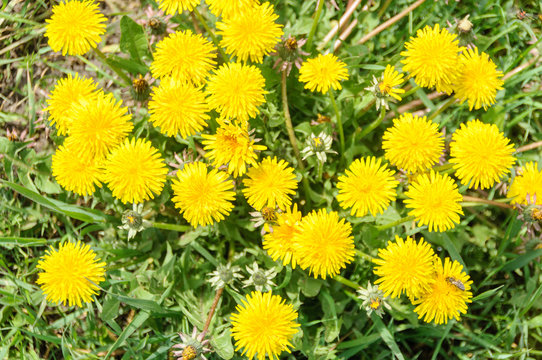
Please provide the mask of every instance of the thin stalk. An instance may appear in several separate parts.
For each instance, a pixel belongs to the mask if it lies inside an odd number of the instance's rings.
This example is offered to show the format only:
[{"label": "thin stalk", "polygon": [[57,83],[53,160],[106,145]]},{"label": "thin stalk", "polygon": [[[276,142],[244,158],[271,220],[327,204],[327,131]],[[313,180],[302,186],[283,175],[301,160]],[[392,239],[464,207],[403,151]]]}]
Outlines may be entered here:
[{"label": "thin stalk", "polygon": [[203,26],[211,38],[225,62],[229,62],[230,60],[228,56],[219,44],[218,38],[216,36],[209,27],[203,17],[196,8],[195,9],[194,7],[193,12],[197,17],[200,22]]},{"label": "thin stalk", "polygon": [[416,217],[411,215],[400,219],[391,223],[379,226],[376,226],[376,229],[380,231],[388,229],[407,222],[411,221],[415,219],[415,218]]},{"label": "thin stalk", "polygon": [[314,34],[315,34],[319,19],[322,11],[324,0],[318,0],[318,4],[312,26],[307,40],[306,47],[307,50],[310,51],[312,50],[312,46]]},{"label": "thin stalk", "polygon": [[340,145],[341,163],[342,162],[344,158],[345,148],[345,141],[343,128],[341,116],[333,93],[333,90],[330,89],[329,93],[330,95],[331,102],[336,115],[338,129],[339,133]]},{"label": "thin stalk", "polygon": [[414,93],[419,89],[422,88],[418,85],[416,85],[416,86],[407,91],[401,95],[402,99],[404,99]]},{"label": "thin stalk", "polygon": [[159,229],[171,230],[181,232],[185,232],[190,230],[192,226],[185,225],[181,225],[165,223],[156,222],[152,222],[152,227]]},{"label": "thin stalk", "polygon": [[319,182],[322,180],[323,168],[323,164],[318,158],[317,164],[318,162],[318,169],[317,178]]},{"label": "thin stalk", "polygon": [[132,82],[132,81],[128,75],[127,75],[121,70],[112,64],[108,61],[106,55],[102,52],[96,47],[91,48],[93,49],[95,53],[102,62],[103,64],[107,66],[113,71],[121,78],[123,79],[126,84],[126,85],[131,86]]},{"label": "thin stalk", "polygon": [[439,108],[428,117],[429,120],[433,120],[434,119],[446,109],[454,103],[456,99],[453,96],[448,99],[448,100],[444,105]]},{"label": "thin stalk", "polygon": [[442,172],[450,169],[454,167],[454,164],[448,163],[446,164],[440,165],[433,167],[433,170],[437,172]]},{"label": "thin stalk", "polygon": [[375,129],[381,124],[385,117],[386,111],[385,106],[384,108],[382,105],[380,114],[378,118],[366,127],[365,128],[358,137],[358,140],[364,137],[374,130]]},{"label": "thin stalk", "polygon": [[[464,195],[463,198],[463,202],[469,202],[486,204],[495,206],[508,209],[512,209],[515,207],[509,204],[497,201],[473,197]],[[503,201],[509,201],[512,199],[503,199]],[[465,206],[465,204],[462,205]]]},{"label": "thin stalk", "polygon": [[336,275],[332,278],[334,279],[340,283],[347,286],[357,290],[358,288],[359,290],[360,286],[354,282],[349,280],[345,278],[340,275]]},{"label": "thin stalk", "polygon": [[538,141],[518,148],[516,151],[516,153],[520,153],[522,152],[531,150],[542,146],[542,141]]},{"label": "thin stalk", "polygon": [[210,325],[210,323],[214,314],[220,298],[224,290],[223,286],[217,290],[211,307],[208,315],[202,332],[206,333]]},{"label": "thin stalk", "polygon": [[286,85],[287,74],[285,70],[282,73],[281,89],[282,93],[283,113],[284,111],[285,122],[290,142],[294,151],[295,156],[298,162],[298,165],[302,173],[302,183],[304,191],[307,208],[310,208],[311,201],[310,194],[310,186],[307,177],[305,173],[305,167],[302,159],[300,153],[294,131],[289,110],[287,92],[287,83]]},{"label": "thin stalk", "polygon": [[372,262],[373,258],[372,256],[361,251],[356,249],[356,255],[364,259]]}]

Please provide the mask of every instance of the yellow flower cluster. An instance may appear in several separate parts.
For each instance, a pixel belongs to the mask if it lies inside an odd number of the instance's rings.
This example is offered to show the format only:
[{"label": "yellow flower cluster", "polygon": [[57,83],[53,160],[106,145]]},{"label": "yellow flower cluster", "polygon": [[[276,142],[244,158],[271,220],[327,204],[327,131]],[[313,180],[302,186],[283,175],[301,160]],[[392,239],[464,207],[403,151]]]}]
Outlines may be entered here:
[{"label": "yellow flower cluster", "polygon": [[394,242],[389,241],[385,249],[379,249],[378,258],[373,260],[375,265],[374,272],[379,278],[375,282],[386,296],[393,298],[400,297],[404,292],[415,307],[414,311],[426,322],[433,321],[437,324],[447,323],[451,319],[459,320],[460,314],[467,312],[467,304],[471,302],[472,295],[470,278],[463,270],[463,266],[458,262],[447,257],[442,261],[434,252],[430,245],[421,238],[419,242],[415,242],[412,238],[407,237],[406,241],[397,236]]}]

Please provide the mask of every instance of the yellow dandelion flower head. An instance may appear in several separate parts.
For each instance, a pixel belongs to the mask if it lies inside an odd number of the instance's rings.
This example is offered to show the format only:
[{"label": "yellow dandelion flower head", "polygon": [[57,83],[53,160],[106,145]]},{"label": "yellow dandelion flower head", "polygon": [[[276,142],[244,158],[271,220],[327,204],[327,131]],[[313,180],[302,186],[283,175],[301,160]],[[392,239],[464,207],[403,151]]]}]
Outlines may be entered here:
[{"label": "yellow dandelion flower head", "polygon": [[285,266],[291,263],[292,269],[296,268],[297,261],[294,255],[293,244],[293,238],[300,233],[300,222],[302,218],[302,213],[298,211],[297,204],[294,204],[292,208],[289,208],[284,212],[278,214],[277,220],[272,232],[265,234],[263,241],[263,249],[266,250],[270,257],[275,261],[280,258]]},{"label": "yellow dandelion flower head", "polygon": [[268,92],[264,90],[265,84],[265,80],[261,73],[260,69],[252,65],[246,65],[239,63],[228,63],[222,65],[219,69],[215,70],[215,74],[210,77],[206,88],[206,92],[208,96],[207,100],[211,108],[216,109],[220,114],[224,118],[236,119],[242,122],[254,117],[260,112],[258,107],[265,102],[264,96]]},{"label": "yellow dandelion flower head", "polygon": [[153,91],[148,105],[150,114],[149,120],[155,126],[160,127],[160,132],[168,136],[176,136],[178,133],[184,139],[201,131],[206,127],[209,116],[206,112],[210,111],[201,87],[197,87],[190,83],[172,78],[166,78],[161,80],[159,86],[153,87]]},{"label": "yellow dandelion flower head", "polygon": [[100,188],[103,171],[102,167],[103,159],[82,157],[76,149],[60,146],[56,152],[52,157],[52,173],[56,180],[65,190],[70,191],[82,196],[90,195],[94,193],[96,186]]},{"label": "yellow dandelion flower head", "polygon": [[452,178],[446,174],[443,175],[431,170],[430,174],[421,174],[416,179],[409,187],[405,194],[407,198],[404,202],[407,208],[412,209],[408,214],[415,216],[419,226],[428,225],[429,231],[436,231],[443,232],[454,227],[460,221],[460,217],[463,213],[460,203],[462,200],[462,196],[459,192],[456,184]]},{"label": "yellow dandelion flower head", "polygon": [[105,94],[101,92],[94,97],[89,97],[81,99],[70,109],[69,116],[72,120],[69,130],[69,135],[65,143],[68,147],[77,148],[81,156],[88,157],[104,158],[109,152],[123,141],[133,128],[132,117],[122,105],[122,101],[117,102],[112,94]]},{"label": "yellow dandelion flower head", "polygon": [[538,162],[528,162],[518,171],[518,175],[514,178],[507,194],[507,198],[513,198],[511,202],[513,204],[531,204],[542,205],[542,170],[538,171],[539,167]]},{"label": "yellow dandelion flower head", "polygon": [[428,322],[434,321],[437,324],[441,324],[446,323],[453,318],[459,321],[460,313],[466,314],[467,308],[467,304],[472,302],[471,281],[469,276],[463,270],[463,266],[455,260],[452,262],[450,258],[446,257],[443,264],[440,258],[436,257],[434,264],[434,281],[429,289],[417,299],[413,301],[413,305],[417,305],[414,310],[418,315],[418,319],[423,317],[423,321]]},{"label": "yellow dandelion flower head", "polygon": [[215,66],[216,49],[212,43],[204,38],[201,34],[196,35],[189,30],[174,32],[159,42],[156,46],[153,56],[154,60],[151,64],[151,70],[153,77],[157,78],[172,77],[181,81],[191,82],[197,85],[202,85],[209,73]]},{"label": "yellow dandelion flower head", "polygon": [[177,171],[177,179],[173,180],[172,187],[174,194],[172,200],[183,216],[192,226],[196,227],[199,225],[205,226],[223,220],[230,212],[234,207],[232,202],[236,196],[233,191],[233,182],[228,180],[228,176],[225,172],[214,169],[208,172],[207,165],[201,162],[185,163],[183,170]]},{"label": "yellow dandelion flower head", "polygon": [[325,55],[320,54],[316,57],[303,62],[299,71],[299,81],[304,82],[305,84],[304,88],[313,91],[318,91],[324,94],[331,88],[338,90],[342,88],[339,81],[348,79],[348,71],[345,63],[341,61],[333,54],[330,53]]},{"label": "yellow dandelion flower head", "polygon": [[402,237],[396,236],[394,242],[388,241],[387,247],[378,251],[378,257],[373,260],[376,265],[373,271],[379,277],[375,282],[385,295],[394,298],[401,296],[403,292],[408,296],[412,298],[418,297],[430,288],[433,280],[433,261],[436,256],[430,245],[421,238],[419,242],[414,241],[411,237],[407,237],[405,242]]},{"label": "yellow dandelion flower head", "polygon": [[217,130],[215,135],[202,134],[204,147],[207,152],[204,156],[213,161],[213,166],[218,167],[224,165],[228,165],[227,171],[235,177],[241,176],[247,172],[247,166],[256,165],[258,156],[257,151],[265,150],[266,146],[255,144],[255,140],[251,138],[246,127],[244,126],[232,123],[223,123]]},{"label": "yellow dandelion flower head", "polygon": [[101,41],[101,37],[105,32],[106,28],[105,21],[107,20],[105,16],[99,12],[99,5],[93,1],[89,0],[81,1],[66,1],[53,6],[51,18],[46,20],[47,23],[45,35],[48,39],[48,43],[55,52],[62,51],[62,55],[82,55],[94,47]]},{"label": "yellow dandelion flower head", "polygon": [[386,67],[381,79],[378,83],[378,88],[381,94],[390,96],[394,98],[399,101],[401,101],[401,96],[398,96],[406,91],[403,89],[398,89],[394,87],[401,85],[404,81],[403,77],[404,75],[396,70],[395,71],[395,67],[388,64]]},{"label": "yellow dandelion flower head", "polygon": [[275,23],[279,16],[274,13],[273,4],[266,2],[262,4],[248,7],[234,16],[225,18],[216,24],[217,30],[217,34],[222,35],[222,39],[220,45],[225,48],[227,53],[236,56],[238,61],[245,61],[249,60],[253,62],[260,63],[263,61],[263,57],[271,52],[280,39],[283,34],[282,25]]},{"label": "yellow dandelion flower head", "polygon": [[237,305],[236,310],[238,312],[231,315],[232,328],[231,330],[232,336],[235,341],[237,351],[244,347],[242,354],[251,359],[256,356],[258,360],[265,360],[266,355],[271,359],[278,358],[282,351],[290,352],[289,347],[292,347],[291,341],[293,337],[298,331],[299,324],[295,322],[298,316],[297,312],[293,308],[291,304],[286,304],[284,300],[278,295],[274,295],[270,292],[263,293],[259,291],[254,291],[249,295],[247,295],[246,300],[242,300],[242,304]]},{"label": "yellow dandelion flower head", "polygon": [[409,42],[404,43],[406,50],[400,53],[406,58],[401,62],[404,64],[403,71],[410,73],[409,78],[414,77],[416,83],[422,87],[431,88],[435,87],[437,91],[451,94],[453,90],[452,86],[458,74],[459,54],[462,49],[458,45],[459,40],[456,39],[456,35],[449,32],[446,28],[440,29],[439,24],[436,24],[432,29],[428,24],[425,28],[417,31],[416,37],[411,37]]},{"label": "yellow dandelion flower head", "polygon": [[369,212],[374,216],[383,212],[396,197],[396,189],[398,182],[394,176],[395,172],[387,168],[387,165],[382,165],[381,160],[374,157],[369,157],[355,160],[346,171],[344,175],[339,177],[337,185],[339,192],[337,199],[343,209],[352,208],[351,215],[359,217],[365,216]]},{"label": "yellow dandelion flower head", "polygon": [[246,9],[254,6],[259,4],[259,0],[204,0],[209,6],[209,10],[217,17],[221,15],[225,18],[228,18],[236,15],[242,12]]},{"label": "yellow dandelion flower head", "polygon": [[80,77],[78,73],[76,73],[74,78],[70,73],[66,78],[59,79],[51,92],[50,96],[47,100],[48,107],[43,110],[50,112],[49,113],[50,124],[55,126],[59,135],[67,135],[71,122],[69,115],[70,110],[73,104],[77,103],[80,99],[88,97],[96,93],[97,91],[97,86],[92,79],[87,79],[84,77]]},{"label": "yellow dandelion flower head", "polygon": [[502,89],[503,80],[499,78],[503,76],[502,72],[497,70],[496,64],[490,59],[489,55],[483,52],[480,55],[477,48],[465,50],[460,57],[460,71],[453,87],[456,96],[462,103],[467,99],[470,110],[483,108],[487,111],[487,107],[495,103],[496,94],[498,90]]},{"label": "yellow dandelion flower head", "polygon": [[470,188],[490,188],[494,183],[499,182],[501,177],[505,174],[510,172],[510,169],[515,161],[515,157],[512,155],[514,151],[514,146],[494,124],[485,124],[478,120],[474,120],[462,125],[454,132],[450,146],[451,163],[455,164],[456,176],[460,179],[462,184],[468,184],[470,181]]},{"label": "yellow dandelion flower head", "polygon": [[294,255],[299,265],[303,270],[309,267],[309,273],[316,278],[319,276],[324,279],[328,276],[332,277],[340,273],[340,270],[353,261],[355,251],[353,237],[351,233],[352,228],[350,224],[343,219],[340,219],[337,212],[328,212],[324,209],[313,211],[301,219],[298,231],[293,238],[293,245]]},{"label": "yellow dandelion flower head", "polygon": [[109,154],[105,163],[105,171],[104,180],[108,185],[112,192],[113,196],[119,199],[124,203],[132,203],[137,204],[150,199],[154,199],[154,194],[160,194],[165,183],[168,170],[161,155],[157,149],[152,146],[151,142],[145,139],[126,139],[123,143]]},{"label": "yellow dandelion flower head", "polygon": [[259,210],[265,207],[285,209],[291,204],[291,200],[290,196],[295,194],[298,184],[294,170],[286,161],[282,160],[278,161],[276,157],[267,157],[248,170],[247,177],[243,181],[244,187],[243,192],[248,202],[254,209]]},{"label": "yellow dandelion flower head", "polygon": [[92,296],[98,293],[99,288],[94,284],[99,284],[105,280],[105,263],[96,258],[96,254],[89,246],[80,242],[75,243],[69,242],[65,242],[59,246],[58,251],[52,247],[46,251],[45,255],[41,257],[36,267],[43,271],[38,274],[38,278],[36,282],[40,286],[48,301],[60,303],[71,306],[75,305],[82,307],[82,303],[94,302]]},{"label": "yellow dandelion flower head", "polygon": [[444,149],[444,140],[441,133],[438,130],[438,125],[425,117],[414,116],[410,113],[403,113],[400,117],[393,120],[394,126],[387,129],[383,136],[383,142],[382,147],[385,152],[385,158],[397,167],[413,173],[427,169],[437,163]]},{"label": "yellow dandelion flower head", "polygon": [[158,5],[160,10],[164,11],[165,14],[170,15],[174,15],[177,13],[181,13],[186,10],[187,11],[192,11],[200,2],[200,0],[158,0]]}]

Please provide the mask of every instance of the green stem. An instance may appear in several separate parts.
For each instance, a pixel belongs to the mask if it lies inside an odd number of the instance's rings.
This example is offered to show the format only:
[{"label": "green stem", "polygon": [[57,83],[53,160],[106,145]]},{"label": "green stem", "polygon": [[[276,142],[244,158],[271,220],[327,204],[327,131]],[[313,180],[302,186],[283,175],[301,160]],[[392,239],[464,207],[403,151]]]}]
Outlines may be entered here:
[{"label": "green stem", "polygon": [[310,208],[311,201],[310,196],[310,186],[305,171],[305,167],[303,161],[301,157],[292,123],[291,118],[289,111],[286,79],[287,81],[287,74],[285,70],[282,73],[281,87],[282,95],[283,110],[285,119],[285,122],[289,138],[291,144],[300,169],[302,173],[302,183],[304,191],[307,208]]},{"label": "green stem", "polygon": [[439,172],[443,172],[447,170],[452,169],[454,166],[454,164],[449,163],[447,164],[440,165],[433,167],[433,169],[434,171]]},{"label": "green stem", "polygon": [[160,229],[171,230],[181,232],[185,232],[191,229],[191,226],[185,225],[181,225],[165,223],[156,222],[152,222],[152,227]]},{"label": "green stem", "polygon": [[319,182],[321,182],[322,178],[323,170],[323,164],[319,159],[317,160],[318,166],[318,172],[317,177]]},{"label": "green stem", "polygon": [[324,0],[318,0],[318,6],[316,12],[310,32],[307,41],[306,49],[310,52],[312,48],[313,39],[318,23],[323,7]]},{"label": "green stem", "polygon": [[121,78],[125,81],[126,85],[131,86],[132,82],[132,81],[128,75],[127,75],[121,70],[115,66],[110,63],[107,59],[106,55],[97,48],[93,46],[93,49],[95,53],[102,62],[103,64],[107,66],[113,71]]},{"label": "green stem", "polygon": [[361,251],[356,249],[356,254],[360,257],[364,259],[372,262],[373,258],[372,256]]},{"label": "green stem", "polygon": [[203,26],[211,38],[225,62],[229,62],[230,60],[228,56],[219,44],[218,38],[216,36],[211,30],[203,17],[196,8],[195,9],[194,7],[193,12],[197,17],[200,22]]},{"label": "green stem", "polygon": [[401,95],[401,98],[404,99],[414,93],[419,89],[422,88],[418,85],[414,87],[407,91]]},{"label": "green stem", "polygon": [[456,99],[453,96],[448,99],[448,100],[444,105],[439,108],[428,117],[429,120],[433,120],[437,116],[454,103]]},{"label": "green stem", "polygon": [[376,226],[376,229],[380,231],[388,229],[404,223],[407,222],[411,221],[415,219],[415,216],[407,216],[391,223],[379,226]]},{"label": "green stem", "polygon": [[382,105],[380,114],[378,118],[366,127],[365,128],[358,137],[358,140],[364,137],[371,132],[381,124],[385,117],[386,112],[385,107],[384,108]]},{"label": "green stem", "polygon": [[339,275],[336,275],[332,278],[334,279],[340,283],[347,286],[357,290],[358,288],[359,290],[360,286],[354,282],[347,279]]},{"label": "green stem", "polygon": [[344,159],[345,147],[345,141],[343,128],[341,116],[333,93],[333,90],[330,89],[329,93],[333,108],[335,112],[336,116],[338,129],[339,133],[340,143],[340,147],[341,163]]}]

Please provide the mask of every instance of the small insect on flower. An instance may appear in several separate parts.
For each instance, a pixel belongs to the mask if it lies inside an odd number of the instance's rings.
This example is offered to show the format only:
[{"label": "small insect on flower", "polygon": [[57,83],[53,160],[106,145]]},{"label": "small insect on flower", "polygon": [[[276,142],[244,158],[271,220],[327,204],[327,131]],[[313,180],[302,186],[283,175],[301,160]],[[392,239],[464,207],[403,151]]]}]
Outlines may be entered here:
[{"label": "small insect on flower", "polygon": [[462,291],[465,291],[465,287],[463,283],[458,279],[453,277],[447,277],[446,280],[449,283],[453,285],[458,289]]},{"label": "small insect on flower", "polygon": [[276,208],[264,207],[261,211],[262,218],[267,222],[274,222],[277,220],[277,216],[278,216]]}]

